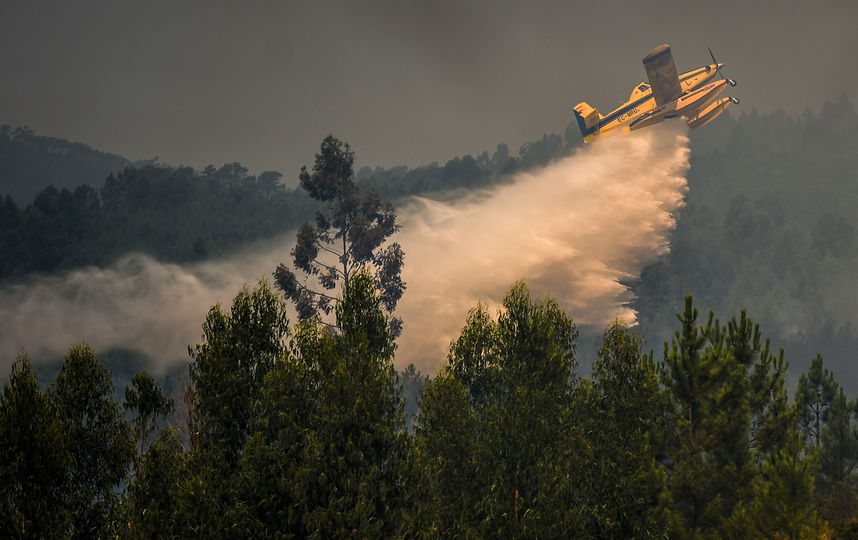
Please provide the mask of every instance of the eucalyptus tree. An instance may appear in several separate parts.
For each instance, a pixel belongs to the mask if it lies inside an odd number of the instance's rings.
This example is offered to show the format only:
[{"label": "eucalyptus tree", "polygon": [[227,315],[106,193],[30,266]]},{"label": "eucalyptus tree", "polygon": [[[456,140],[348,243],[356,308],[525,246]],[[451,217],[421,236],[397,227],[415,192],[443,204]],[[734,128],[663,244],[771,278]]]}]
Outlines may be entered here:
[{"label": "eucalyptus tree", "polygon": [[66,482],[66,469],[68,465],[66,426],[57,413],[55,403],[40,387],[27,355],[22,353],[13,364],[0,400],[0,470],[0,536],[7,538],[58,538],[66,535],[70,524],[70,515],[65,504]]},{"label": "eucalyptus tree", "polygon": [[[285,351],[288,326],[285,301],[263,280],[254,290],[245,286],[236,296],[228,311],[216,304],[209,312],[203,325],[203,341],[188,349],[192,360],[189,369],[192,386],[191,397],[191,452],[186,461],[186,472],[179,485],[180,536],[217,536],[229,527],[227,511],[237,503],[232,488],[254,415],[254,405],[261,398],[263,383]],[[166,449],[174,444],[165,440]]]},{"label": "eucalyptus tree", "polygon": [[124,480],[133,455],[133,443],[130,429],[119,404],[114,396],[114,388],[109,368],[97,359],[92,349],[83,343],[71,347],[57,376],[49,391],[60,417],[65,424],[69,459],[66,474],[68,495],[67,506],[71,514],[70,536],[84,538],[111,535],[118,516],[117,489]]},{"label": "eucalyptus tree", "polygon": [[[302,167],[300,175],[300,185],[315,200],[323,204],[323,210],[317,211],[315,223],[306,222],[299,227],[295,247],[291,250],[294,266],[303,276],[299,278],[286,264],[280,264],[274,272],[276,284],[295,305],[300,319],[304,320],[320,313],[329,314],[336,301],[336,287],[341,284],[346,288],[355,273],[365,266],[372,268],[374,282],[381,294],[382,305],[391,314],[406,287],[400,276],[404,254],[400,244],[387,241],[399,229],[393,205],[389,202],[381,200],[374,190],[362,193],[354,178],[354,153],[348,145],[329,134],[322,142],[312,170]],[[397,335],[402,322],[391,318],[393,333]],[[311,277],[317,283],[308,282]]]},{"label": "eucalyptus tree", "polygon": [[158,427],[159,421],[174,410],[174,401],[166,397],[151,375],[144,371],[139,371],[125,390],[124,410],[134,413],[132,424],[133,439],[136,450],[133,462],[133,477],[129,479],[124,502],[128,516],[127,522],[132,530],[143,532],[149,524],[148,534],[157,533],[159,527],[163,526],[165,519],[155,519],[156,508],[175,494],[175,474],[171,474],[171,470],[161,465],[167,452],[173,439],[164,439],[175,431],[167,426],[155,442],[150,445]]},{"label": "eucalyptus tree", "polygon": [[418,456],[426,462],[431,503],[437,507],[420,515],[422,532],[484,537],[569,536],[575,529],[568,519],[571,501],[556,496],[571,481],[566,466],[570,453],[568,423],[575,380],[577,328],[553,299],[533,299],[524,283],[516,283],[509,292],[496,319],[491,317],[484,306],[476,306],[470,313],[459,338],[452,344],[446,367],[428,384],[424,394],[416,430]]},{"label": "eucalyptus tree", "polygon": [[619,320],[615,320],[605,330],[601,347],[593,364],[592,383],[582,387],[584,410],[580,416],[588,444],[582,445],[581,488],[578,498],[587,508],[585,524],[591,536],[603,538],[640,538],[664,534],[670,530],[672,522],[664,469],[657,459],[663,449],[665,397],[659,386],[657,367],[651,352],[644,355],[642,337]]},{"label": "eucalyptus tree", "polygon": [[266,378],[254,410],[251,433],[243,449],[235,484],[236,502],[228,513],[232,529],[239,537],[284,536],[336,538],[351,536],[366,538],[392,537],[401,523],[400,509],[403,498],[403,474],[409,438],[404,426],[403,407],[393,373],[393,336],[371,275],[365,269],[354,273],[335,308],[336,331],[321,324],[317,317],[299,323],[292,334],[287,353]]}]

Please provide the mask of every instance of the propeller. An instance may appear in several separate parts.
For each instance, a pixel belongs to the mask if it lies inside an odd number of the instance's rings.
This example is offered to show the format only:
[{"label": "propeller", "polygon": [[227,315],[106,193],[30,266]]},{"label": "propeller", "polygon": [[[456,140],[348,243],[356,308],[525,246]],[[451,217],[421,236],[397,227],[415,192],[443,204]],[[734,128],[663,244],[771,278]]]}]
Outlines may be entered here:
[{"label": "propeller", "polygon": [[740,102],[739,98],[731,97],[729,98],[733,104],[739,104]]},{"label": "propeller", "polygon": [[718,74],[722,79],[726,80],[729,85],[734,87],[737,83],[736,81],[728,78],[724,76],[720,69],[720,65],[716,59],[710,47],[708,50],[715,66],[716,70]]}]

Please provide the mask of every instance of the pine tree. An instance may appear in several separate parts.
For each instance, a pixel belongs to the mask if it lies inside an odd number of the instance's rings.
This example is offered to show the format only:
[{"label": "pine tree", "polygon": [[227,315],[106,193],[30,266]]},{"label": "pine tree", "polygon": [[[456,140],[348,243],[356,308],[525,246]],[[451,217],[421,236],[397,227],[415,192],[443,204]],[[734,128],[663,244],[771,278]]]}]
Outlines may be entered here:
[{"label": "pine tree", "polygon": [[695,535],[714,530],[725,524],[741,496],[747,477],[747,467],[750,461],[750,421],[749,384],[744,365],[737,359],[738,346],[745,341],[737,338],[731,345],[724,330],[711,312],[705,326],[697,327],[698,310],[694,308],[692,298],[687,296],[683,314],[676,314],[682,327],[669,347],[666,342],[661,381],[671,393],[672,406],[668,421],[672,428],[672,443],[668,456],[675,464],[668,480],[676,510],[682,518],[687,535]]},{"label": "pine tree", "polygon": [[847,399],[843,389],[839,388],[829,408],[825,425],[822,430],[820,438],[821,444],[821,453],[820,457],[821,467],[820,471],[824,483],[828,485],[846,480],[855,469],[858,464],[858,430],[852,421],[852,413],[855,405]]},{"label": "pine tree", "polygon": [[787,443],[763,463],[761,474],[755,477],[752,484],[754,497],[748,508],[742,511],[742,520],[745,528],[742,535],[746,537],[800,539],[822,538],[827,525],[817,514],[815,507],[815,487],[814,480],[817,464],[813,455],[806,455],[802,436],[794,429],[787,434]]},{"label": "pine tree", "polygon": [[852,420],[855,402],[848,401],[841,386],[833,399],[827,413],[827,419],[820,435],[819,459],[820,463],[819,485],[825,495],[823,499],[824,516],[834,524],[839,524],[855,517],[858,512],[858,498],[856,490],[854,471],[858,465],[858,429]]},{"label": "pine tree", "polygon": [[837,392],[838,385],[834,379],[833,373],[823,367],[823,357],[818,354],[812,361],[811,366],[807,373],[801,375],[795,397],[800,425],[815,446],[819,447],[821,434],[829,413],[832,402]]},{"label": "pine tree", "polygon": [[761,347],[761,330],[748,316],[743,309],[738,320],[734,316],[728,323],[726,337],[727,345],[739,364],[744,367],[750,383],[749,403],[751,418],[751,438],[752,448],[760,459],[764,459],[786,443],[787,434],[794,421],[794,412],[790,406],[785,387],[785,375],[789,365],[784,360],[784,352],[781,348],[777,357],[771,352],[770,339],[765,339],[765,345]]}]

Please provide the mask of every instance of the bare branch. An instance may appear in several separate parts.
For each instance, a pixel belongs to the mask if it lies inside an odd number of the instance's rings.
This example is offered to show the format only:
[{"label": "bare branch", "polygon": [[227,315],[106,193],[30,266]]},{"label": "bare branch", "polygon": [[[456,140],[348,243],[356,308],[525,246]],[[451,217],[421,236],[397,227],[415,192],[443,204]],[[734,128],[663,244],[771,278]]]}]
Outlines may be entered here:
[{"label": "bare branch", "polygon": [[338,257],[342,257],[343,254],[333,249],[329,248],[321,243],[317,242],[317,245],[319,249],[326,251]]}]

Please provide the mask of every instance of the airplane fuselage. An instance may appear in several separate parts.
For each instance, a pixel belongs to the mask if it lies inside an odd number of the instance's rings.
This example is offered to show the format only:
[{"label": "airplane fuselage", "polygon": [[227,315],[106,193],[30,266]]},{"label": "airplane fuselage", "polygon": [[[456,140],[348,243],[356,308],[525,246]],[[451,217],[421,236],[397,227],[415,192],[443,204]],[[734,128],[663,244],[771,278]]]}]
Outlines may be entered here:
[{"label": "airplane fuselage", "polygon": [[[677,73],[670,46],[665,44],[655,48],[641,60],[649,80],[635,86],[626,102],[605,116],[601,115],[597,109],[583,101],[572,108],[585,143],[604,135],[619,132],[627,133],[659,123],[669,118],[683,117],[690,128],[700,127],[711,121],[732,104],[740,102],[735,97],[717,98],[729,86],[735,86],[736,82],[721,75],[722,64],[717,62],[713,53],[709,50],[713,63],[681,74]],[[718,81],[710,82],[717,75],[721,77]]]},{"label": "airplane fuselage", "polygon": [[[592,133],[585,136],[585,142],[589,142],[593,139],[618,128],[626,127],[646,114],[651,113],[657,108],[656,103],[648,83],[642,82],[635,87],[630,96],[629,100],[599,120],[597,124],[593,126]],[[702,87],[717,74],[716,65],[712,64],[684,73],[679,78],[680,84],[683,94],[680,100],[687,95]],[[709,102],[700,103],[701,108]]]}]

